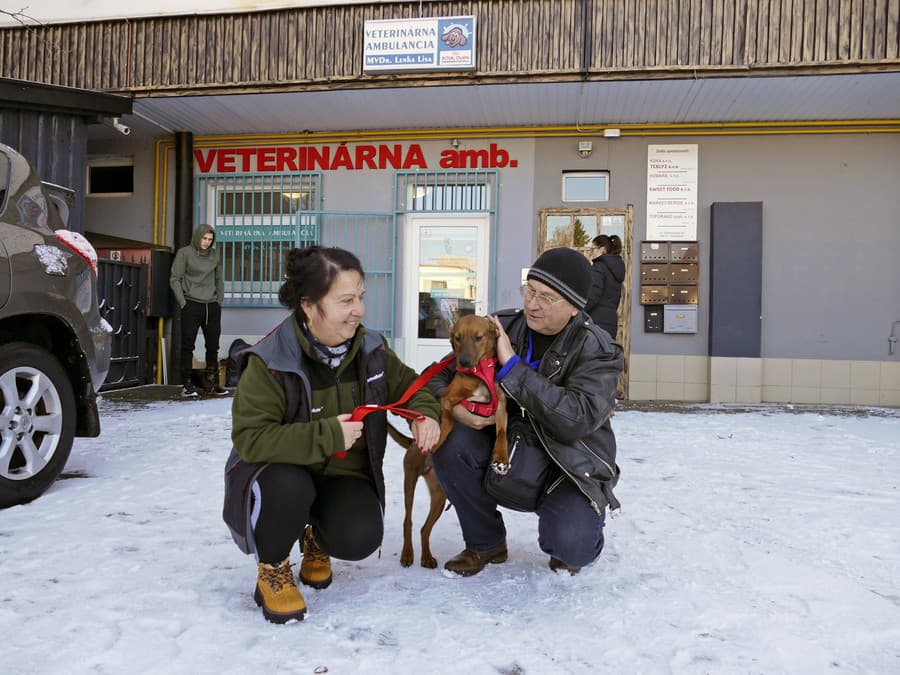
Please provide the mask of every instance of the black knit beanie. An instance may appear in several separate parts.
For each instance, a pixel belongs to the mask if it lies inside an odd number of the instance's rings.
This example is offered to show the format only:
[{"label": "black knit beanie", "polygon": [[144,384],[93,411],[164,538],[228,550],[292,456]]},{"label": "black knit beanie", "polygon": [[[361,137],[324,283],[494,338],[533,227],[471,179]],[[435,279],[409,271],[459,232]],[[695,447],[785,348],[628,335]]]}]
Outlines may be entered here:
[{"label": "black knit beanie", "polygon": [[557,292],[578,309],[584,309],[591,284],[591,267],[585,256],[573,249],[562,247],[545,251],[533,264],[527,274],[527,279],[533,279],[545,284]]}]

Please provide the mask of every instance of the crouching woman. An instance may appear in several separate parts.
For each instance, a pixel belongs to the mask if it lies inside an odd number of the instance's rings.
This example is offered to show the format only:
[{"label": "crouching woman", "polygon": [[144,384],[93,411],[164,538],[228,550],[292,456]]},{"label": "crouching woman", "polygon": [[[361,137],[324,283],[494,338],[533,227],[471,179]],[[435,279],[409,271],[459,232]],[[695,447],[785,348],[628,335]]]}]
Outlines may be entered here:
[{"label": "crouching woman", "polygon": [[[224,517],[239,548],[258,559],[258,576],[253,596],[267,620],[277,623],[303,619],[307,605],[294,580],[289,555],[298,540],[303,555],[298,580],[313,588],[325,588],[332,582],[331,557],[358,561],[375,552],[382,543],[385,488],[383,469],[387,427],[385,411],[370,412],[362,421],[350,421],[352,409],[361,404],[383,405],[399,399],[417,376],[387,346],[384,337],[363,327],[365,280],[359,258],[344,249],[314,247],[290,251],[278,300],[294,312],[263,339],[240,354],[242,371],[232,408],[232,439],[234,448],[226,466]],[[422,452],[430,451],[439,437],[439,405],[431,393],[422,388],[404,406],[426,416],[412,424],[412,433]]]}]

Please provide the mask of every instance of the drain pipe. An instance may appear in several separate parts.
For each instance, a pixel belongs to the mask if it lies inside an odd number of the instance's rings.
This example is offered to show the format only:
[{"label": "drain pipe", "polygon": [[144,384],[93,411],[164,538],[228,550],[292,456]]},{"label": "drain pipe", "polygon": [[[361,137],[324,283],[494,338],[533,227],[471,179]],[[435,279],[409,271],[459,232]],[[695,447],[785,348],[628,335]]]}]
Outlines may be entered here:
[{"label": "drain pipe", "polygon": [[[188,131],[177,131],[175,135],[175,186],[173,247],[176,254],[178,249],[191,243],[194,228],[193,157],[193,133]],[[181,333],[180,309],[174,306],[171,329],[171,339],[167,384],[183,384],[180,371]]]},{"label": "drain pipe", "polygon": [[894,351],[894,347],[898,339],[894,334],[896,326],[900,323],[900,319],[892,323],[891,333],[889,339],[889,355],[893,355]]}]

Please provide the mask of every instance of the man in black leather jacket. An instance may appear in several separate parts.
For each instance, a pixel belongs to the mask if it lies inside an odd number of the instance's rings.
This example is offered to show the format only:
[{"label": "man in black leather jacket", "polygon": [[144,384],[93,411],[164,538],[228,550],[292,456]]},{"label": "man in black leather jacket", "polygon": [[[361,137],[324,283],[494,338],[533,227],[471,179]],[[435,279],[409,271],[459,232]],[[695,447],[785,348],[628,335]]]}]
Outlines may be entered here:
[{"label": "man in black leather jacket", "polygon": [[[606,507],[619,508],[612,491],[620,475],[616,461],[616,442],[610,423],[623,357],[621,348],[583,312],[591,282],[591,267],[584,256],[570,248],[546,250],[530,268],[523,291],[523,310],[503,311],[492,317],[499,329],[497,381],[507,395],[507,414],[528,419],[555,467],[537,509],[539,547],[550,556],[550,568],[575,573],[598,557],[603,547]],[[508,558],[505,526],[495,500],[483,488],[484,473],[489,470],[495,433],[492,417],[480,417],[458,404],[452,412],[456,423],[447,439],[433,455],[433,464],[440,482],[457,513],[467,548],[444,565],[447,570],[467,577],[478,573],[489,563],[503,563]],[[434,378],[429,385],[436,397],[441,395],[455,372],[452,367]]]}]

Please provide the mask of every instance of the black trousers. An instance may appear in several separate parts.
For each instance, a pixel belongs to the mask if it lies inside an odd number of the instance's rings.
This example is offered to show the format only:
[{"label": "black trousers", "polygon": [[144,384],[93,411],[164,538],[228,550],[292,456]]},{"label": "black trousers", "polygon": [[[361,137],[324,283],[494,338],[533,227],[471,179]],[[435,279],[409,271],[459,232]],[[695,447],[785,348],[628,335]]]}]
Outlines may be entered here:
[{"label": "black trousers", "polygon": [[295,542],[301,539],[307,524],[311,524],[319,547],[330,556],[344,560],[361,560],[376,551],[383,540],[383,510],[374,487],[369,481],[348,476],[324,477],[314,476],[303,466],[275,463],[267,466],[258,477],[253,488],[253,510],[252,523],[259,562],[275,564],[288,557]]},{"label": "black trousers", "polygon": [[181,335],[180,368],[183,385],[191,382],[192,358],[198,330],[202,330],[205,342],[206,368],[218,368],[218,359],[219,343],[221,332],[221,307],[218,302],[204,303],[188,300],[181,310]]}]

